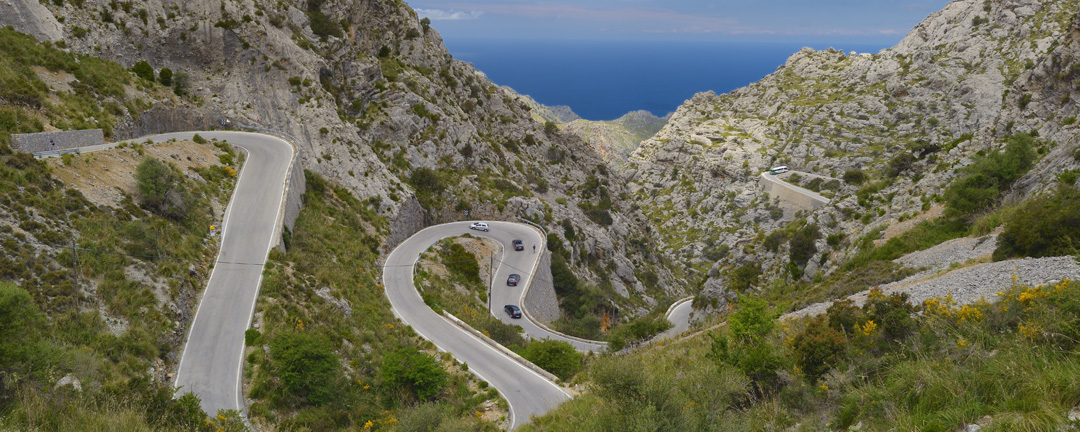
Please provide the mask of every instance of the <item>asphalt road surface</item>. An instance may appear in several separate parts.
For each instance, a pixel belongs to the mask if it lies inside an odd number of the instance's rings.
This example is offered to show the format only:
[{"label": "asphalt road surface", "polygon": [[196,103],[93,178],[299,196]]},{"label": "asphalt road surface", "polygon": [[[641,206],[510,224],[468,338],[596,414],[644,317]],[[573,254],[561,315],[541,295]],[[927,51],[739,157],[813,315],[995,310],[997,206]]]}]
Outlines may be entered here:
[{"label": "asphalt road surface", "polygon": [[[241,388],[244,334],[250,323],[262,277],[263,266],[278,232],[288,174],[294,151],[292,146],[282,139],[262,134],[223,131],[219,132],[198,132],[203,138],[225,140],[246,150],[248,155],[240,173],[221,228],[221,249],[205,290],[202,295],[182,353],[174,385],[179,387],[177,395],[193,392],[200,397],[202,407],[211,417],[221,409],[244,410]],[[195,132],[185,132],[146,137],[157,142],[173,139],[191,139]]]},{"label": "asphalt road surface", "polygon": [[654,340],[663,339],[669,339],[679,335],[689,329],[690,325],[690,315],[693,311],[693,301],[681,301],[681,303],[674,304],[669,310],[666,317],[673,325],[671,328],[654,337]]},{"label": "asphalt road surface", "polygon": [[[602,352],[606,350],[606,343],[571,337],[543,327],[529,319],[525,313],[521,319],[514,319],[504,312],[505,305],[511,304],[523,307],[525,289],[533,280],[538,262],[545,245],[540,232],[531,226],[517,223],[499,223],[488,232],[473,232],[474,235],[479,235],[494,239],[503,245],[501,252],[494,257],[495,272],[490,291],[489,312],[505,323],[521,326],[529,339],[550,339],[568,342],[580,351]],[[510,274],[519,274],[521,279],[516,286],[508,286],[507,281]],[[526,248],[522,251],[514,251],[511,242],[515,239],[522,240]],[[535,252],[532,245],[536,245]]]},{"label": "asphalt road surface", "polygon": [[[511,429],[529,421],[529,417],[542,415],[571,397],[562,388],[453,324],[427,306],[414,286],[413,275],[414,267],[420,255],[432,245],[443,238],[469,234],[491,238],[503,244],[503,253],[495,258],[497,270],[492,298],[496,316],[506,316],[502,311],[504,304],[519,304],[521,294],[519,290],[527,284],[539,255],[532,252],[533,241],[541,248],[540,233],[530,226],[507,222],[489,222],[491,230],[487,233],[468,229],[470,222],[457,222],[425,228],[400,244],[387,258],[383,277],[386,294],[396,315],[426,339],[433,342],[439,349],[451,353],[458,361],[469,364],[469,371],[497,388],[510,405]],[[516,272],[522,276],[518,292],[505,286],[506,275]],[[510,242],[514,239],[524,240],[526,251],[514,252]],[[507,321],[526,327],[527,319]]]}]

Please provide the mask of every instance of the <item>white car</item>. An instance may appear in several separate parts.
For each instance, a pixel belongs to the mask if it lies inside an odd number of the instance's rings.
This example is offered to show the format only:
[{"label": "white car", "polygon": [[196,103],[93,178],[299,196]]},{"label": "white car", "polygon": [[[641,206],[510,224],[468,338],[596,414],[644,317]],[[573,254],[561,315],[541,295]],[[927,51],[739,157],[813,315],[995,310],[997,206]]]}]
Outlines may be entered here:
[{"label": "white car", "polygon": [[487,223],[483,222],[474,222],[470,225],[470,229],[482,231],[486,231],[485,232],[489,231],[489,227]]}]

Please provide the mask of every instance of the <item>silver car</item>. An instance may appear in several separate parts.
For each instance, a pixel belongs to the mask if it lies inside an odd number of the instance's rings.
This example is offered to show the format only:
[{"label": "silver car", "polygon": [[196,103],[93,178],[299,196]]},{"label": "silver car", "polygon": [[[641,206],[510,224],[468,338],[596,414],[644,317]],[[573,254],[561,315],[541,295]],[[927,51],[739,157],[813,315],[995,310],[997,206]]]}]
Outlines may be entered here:
[{"label": "silver car", "polygon": [[474,230],[485,231],[485,232],[489,231],[489,227],[487,223],[483,222],[474,222],[470,225],[470,229]]}]

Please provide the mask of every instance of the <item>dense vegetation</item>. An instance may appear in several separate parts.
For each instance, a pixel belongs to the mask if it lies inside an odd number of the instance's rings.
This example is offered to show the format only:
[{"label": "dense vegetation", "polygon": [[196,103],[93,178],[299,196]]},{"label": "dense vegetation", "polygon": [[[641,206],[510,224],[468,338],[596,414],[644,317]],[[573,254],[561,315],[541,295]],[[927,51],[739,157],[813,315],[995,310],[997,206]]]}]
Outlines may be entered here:
[{"label": "dense vegetation", "polygon": [[[238,424],[234,413],[226,413],[207,424],[196,397],[173,398],[172,388],[162,374],[155,374],[172,355],[183,333],[184,311],[195,304],[179,301],[175,309],[160,301],[141,274],[161,281],[158,289],[170,299],[193,298],[194,290],[205,283],[206,267],[213,253],[205,239],[205,227],[211,223],[210,201],[223,201],[231,190],[232,178],[222,166],[197,170],[204,182],[173,178],[174,185],[187,191],[192,208],[170,220],[141,208],[128,196],[119,208],[95,207],[77,191],[66,188],[52,177],[46,164],[26,154],[0,155],[0,217],[18,221],[19,231],[3,225],[0,235],[5,253],[0,256],[0,278],[5,349],[0,349],[0,428],[61,430],[94,429],[163,430],[234,428]],[[54,385],[65,376],[81,381],[81,392]],[[90,166],[89,156],[69,159],[73,168]],[[72,240],[79,250],[73,255]]]},{"label": "dense vegetation", "polygon": [[952,431],[980,420],[986,430],[1059,430],[1067,425],[1066,413],[1080,400],[1080,299],[1080,283],[1065,282],[1043,287],[1016,286],[1000,293],[997,302],[956,307],[949,298],[929,300],[917,308],[908,304],[903,296],[874,293],[862,308],[846,302],[836,303],[826,315],[773,325],[774,314],[761,302],[744,298],[724,328],[674,344],[647,348],[624,356],[600,357],[585,370],[593,391],[567,403],[524,429],[537,431],[716,430],[844,429],[861,423],[864,430]]},{"label": "dense vegetation", "polygon": [[1005,230],[999,237],[999,243],[993,258],[997,260],[1019,256],[1029,256],[1036,257],[1070,255],[1080,257],[1080,190],[1070,184],[1062,184],[1054,193],[1036,197],[1020,206],[1005,222]]},{"label": "dense vegetation", "polygon": [[995,204],[1000,195],[1033,166],[1036,160],[1035,140],[1032,134],[1017,134],[1006,138],[1006,145],[1002,151],[993,150],[961,170],[961,174],[946,190],[944,194],[946,205],[946,216],[953,218],[966,218]]}]

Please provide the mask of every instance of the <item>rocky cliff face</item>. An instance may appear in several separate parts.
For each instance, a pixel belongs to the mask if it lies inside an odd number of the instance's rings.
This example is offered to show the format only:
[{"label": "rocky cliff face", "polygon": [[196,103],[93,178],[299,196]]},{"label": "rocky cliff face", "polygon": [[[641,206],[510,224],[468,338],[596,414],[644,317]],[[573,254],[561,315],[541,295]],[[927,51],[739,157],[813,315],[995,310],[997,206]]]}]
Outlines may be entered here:
[{"label": "rocky cliff face", "polygon": [[[117,130],[133,133],[191,123],[173,117],[186,111],[199,120],[215,115],[283,131],[299,138],[303,165],[365,198],[392,221],[387,248],[428,224],[464,219],[463,210],[471,210],[469,218],[528,218],[550,227],[580,276],[620,294],[611,297],[626,317],[644,311],[658,299],[672,295],[661,286],[681,287],[655,257],[637,210],[617,197],[626,196],[624,182],[607,168],[600,156],[574,135],[547,130],[533,118],[532,108],[510,89],[498,87],[470,65],[451,58],[436,30],[423,23],[405,3],[392,0],[300,0],[265,3],[251,0],[125,2],[89,0],[78,2],[47,2],[45,13],[61,22],[66,47],[112,59],[128,66],[145,59],[156,69],[166,68],[189,77],[189,94],[181,105],[162,100],[142,117],[135,114]],[[640,282],[639,274],[650,274],[649,283]],[[18,4],[38,3],[34,0],[11,0]],[[169,118],[156,119],[155,112],[165,112]],[[5,16],[0,22],[17,25]]]},{"label": "rocky cliff face", "polygon": [[[969,163],[976,152],[997,150],[1008,134],[1033,131],[1048,145],[1038,166],[1017,184],[1022,194],[1031,194],[1054,182],[1054,174],[1078,165],[1069,155],[1079,142],[1075,123],[1079,49],[1076,1],[1017,0],[998,2],[956,0],[921,23],[895,47],[878,53],[849,53],[803,49],[762,81],[723,95],[700,93],[680,107],[666,127],[632,154],[627,164],[633,194],[673,258],[688,261],[688,270],[707,279],[705,287],[716,296],[726,289],[729,268],[748,263],[762,263],[766,274],[762,283],[791,279],[786,252],[761,248],[763,237],[799,215],[823,229],[814,254],[801,269],[807,279],[819,272],[828,275],[854,248],[849,241],[832,248],[824,240],[827,234],[840,234],[850,241],[877,227],[888,225],[929,209],[955,174],[955,170]],[[860,187],[846,182],[824,183],[823,193],[832,199],[830,205],[810,213],[783,215],[758,186],[758,174],[774,164],[837,179],[849,171],[861,171],[882,188],[855,193]]]},{"label": "rocky cliff face", "polygon": [[2,20],[6,25],[10,25],[22,32],[33,36],[41,41],[54,42],[63,39],[63,32],[60,24],[49,10],[39,3],[14,0],[4,0],[0,4],[0,8],[4,13]]},{"label": "rocky cliff face", "polygon": [[564,130],[579,136],[599,153],[608,164],[617,169],[622,169],[626,163],[630,154],[639,147],[641,143],[656,134],[668,121],[671,115],[660,118],[647,111],[641,110],[632,112],[612,121],[592,121],[580,119],[576,119],[564,125]]}]

